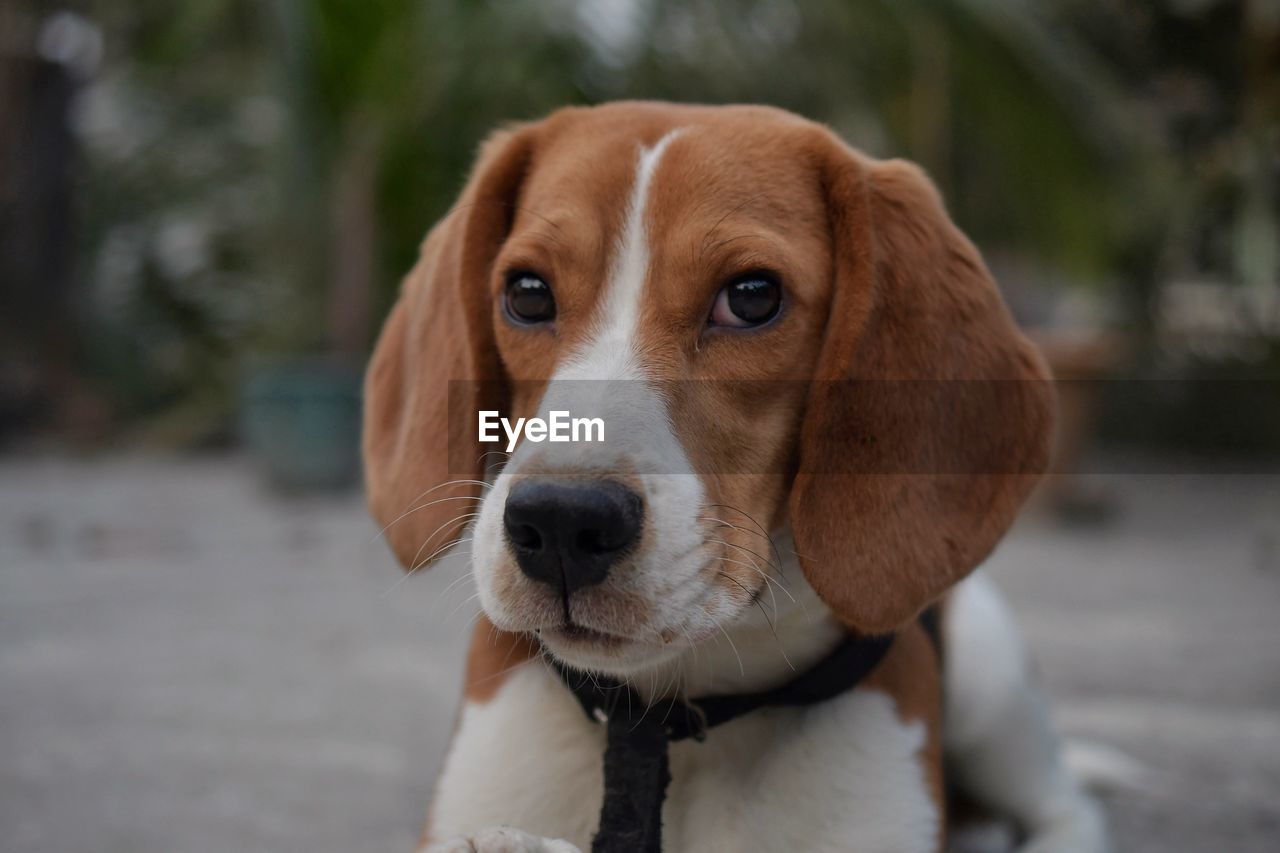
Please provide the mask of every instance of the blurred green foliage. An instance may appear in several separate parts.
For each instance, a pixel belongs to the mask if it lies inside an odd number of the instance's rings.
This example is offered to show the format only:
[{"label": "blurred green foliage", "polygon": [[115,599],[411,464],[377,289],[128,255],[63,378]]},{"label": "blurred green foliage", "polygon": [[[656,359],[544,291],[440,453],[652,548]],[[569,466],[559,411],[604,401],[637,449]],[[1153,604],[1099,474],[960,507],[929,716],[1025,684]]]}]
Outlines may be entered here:
[{"label": "blurred green foliage", "polygon": [[268,230],[277,192],[271,174],[273,109],[265,94],[267,65],[261,27],[252,4],[215,1],[183,4],[177,14],[171,3],[147,1],[99,4],[94,18],[105,29],[107,54],[102,68],[77,102],[72,120],[83,143],[79,220],[86,298],[79,306],[85,337],[84,369],[124,412],[150,412],[186,404],[216,412],[233,393],[234,364],[242,344],[263,330],[263,317],[279,309],[262,263],[274,249]]},{"label": "blurred green foliage", "polygon": [[831,124],[853,143],[877,155],[915,158],[938,180],[958,221],[982,245],[1010,252],[1087,287],[1119,289],[1142,321],[1160,281],[1174,268],[1231,280],[1272,277],[1276,196],[1275,21],[1260,16],[1253,0],[1192,2],[960,0],[300,0],[97,0],[87,14],[105,30],[106,60],[82,102],[84,266],[91,287],[92,366],[126,412],[148,412],[182,403],[203,414],[224,409],[248,358],[275,352],[336,352],[358,360],[428,226],[443,214],[462,184],[477,144],[495,125],[539,116],[560,105],[624,98],[773,103]]}]

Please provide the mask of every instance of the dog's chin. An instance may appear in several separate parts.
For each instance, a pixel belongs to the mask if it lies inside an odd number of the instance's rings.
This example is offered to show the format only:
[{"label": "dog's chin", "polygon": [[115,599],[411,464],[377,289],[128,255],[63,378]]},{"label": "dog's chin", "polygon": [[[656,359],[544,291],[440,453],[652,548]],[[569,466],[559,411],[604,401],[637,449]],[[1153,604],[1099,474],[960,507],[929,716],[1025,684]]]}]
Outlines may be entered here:
[{"label": "dog's chin", "polygon": [[681,650],[676,644],[634,639],[577,625],[538,629],[535,633],[545,650],[558,660],[572,668],[605,675],[625,676],[670,660],[679,655]]},{"label": "dog's chin", "polygon": [[668,665],[720,631],[719,625],[733,623],[744,613],[752,612],[749,605],[721,595],[714,585],[690,584],[678,591],[683,607],[673,608],[668,600],[667,609],[658,625],[643,619],[620,619],[617,602],[607,597],[601,601],[574,599],[572,619],[566,619],[561,600],[540,589],[516,586],[514,596],[509,589],[500,592],[479,579],[480,606],[496,629],[535,636],[546,653],[571,668],[602,675],[628,677]]}]

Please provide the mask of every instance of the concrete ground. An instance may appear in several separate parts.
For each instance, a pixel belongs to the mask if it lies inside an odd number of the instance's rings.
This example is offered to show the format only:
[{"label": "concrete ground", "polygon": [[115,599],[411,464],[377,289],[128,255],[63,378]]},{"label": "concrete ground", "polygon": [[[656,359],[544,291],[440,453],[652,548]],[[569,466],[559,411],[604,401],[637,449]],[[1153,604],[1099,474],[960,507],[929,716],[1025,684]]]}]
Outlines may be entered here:
[{"label": "concrete ground", "polygon": [[[454,564],[403,582],[356,496],[281,501],[260,489],[245,462],[237,457],[172,460],[116,457],[96,461],[0,459],[0,851],[223,853],[227,851],[399,851],[410,850],[452,722],[471,592]],[[1109,526],[1073,529],[1033,515],[1022,523],[989,564],[1017,606],[1064,728],[1087,761],[1111,767],[1137,761],[1142,773],[1105,796],[1120,851],[1276,851],[1280,841],[1280,476],[1143,476],[1100,478],[1121,510]]]}]

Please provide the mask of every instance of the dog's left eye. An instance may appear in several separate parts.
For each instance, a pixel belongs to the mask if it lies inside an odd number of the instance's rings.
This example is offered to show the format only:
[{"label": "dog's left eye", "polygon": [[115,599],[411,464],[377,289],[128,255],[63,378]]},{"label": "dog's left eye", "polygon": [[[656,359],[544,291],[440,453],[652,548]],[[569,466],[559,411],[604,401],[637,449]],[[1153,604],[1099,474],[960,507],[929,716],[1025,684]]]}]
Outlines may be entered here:
[{"label": "dog's left eye", "polygon": [[546,322],[554,318],[556,313],[556,304],[550,285],[543,279],[531,273],[519,272],[511,275],[508,279],[505,296],[506,308],[509,315],[522,324],[534,324]]},{"label": "dog's left eye", "polygon": [[719,292],[713,305],[709,319],[709,325],[739,328],[747,328],[762,325],[775,317],[780,309],[782,294],[781,286],[773,279],[758,274],[737,279],[727,285]]}]

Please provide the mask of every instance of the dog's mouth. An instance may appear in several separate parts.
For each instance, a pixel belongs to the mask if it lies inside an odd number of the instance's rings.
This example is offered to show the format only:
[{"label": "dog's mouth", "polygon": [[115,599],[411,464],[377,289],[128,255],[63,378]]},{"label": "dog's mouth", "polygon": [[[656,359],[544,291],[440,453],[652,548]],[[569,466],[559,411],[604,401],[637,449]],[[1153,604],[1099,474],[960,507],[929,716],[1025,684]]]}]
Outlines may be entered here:
[{"label": "dog's mouth", "polygon": [[619,675],[666,659],[676,647],[661,642],[612,633],[570,621],[551,627],[543,627],[536,632],[540,642],[546,651],[556,658],[576,669]]},{"label": "dog's mouth", "polygon": [[[713,583],[694,583],[684,588],[682,607],[657,626],[650,624],[619,626],[615,617],[594,614],[594,608],[575,603],[573,613],[561,612],[552,624],[544,624],[534,630],[542,645],[553,655],[571,666],[616,673],[667,661],[684,650],[716,635],[724,622],[731,622],[758,600],[760,590],[750,588],[749,583],[735,582],[731,588],[731,603],[725,603],[724,587]],[[718,618],[698,620],[689,614],[707,614],[714,610]],[[697,578],[705,579],[707,571],[700,571]],[[624,630],[607,630],[616,627]]]},{"label": "dog's mouth", "polygon": [[602,631],[570,621],[552,628],[543,628],[538,631],[539,636],[545,640],[562,643],[573,648],[591,647],[597,649],[615,649],[634,642],[630,638]]}]

